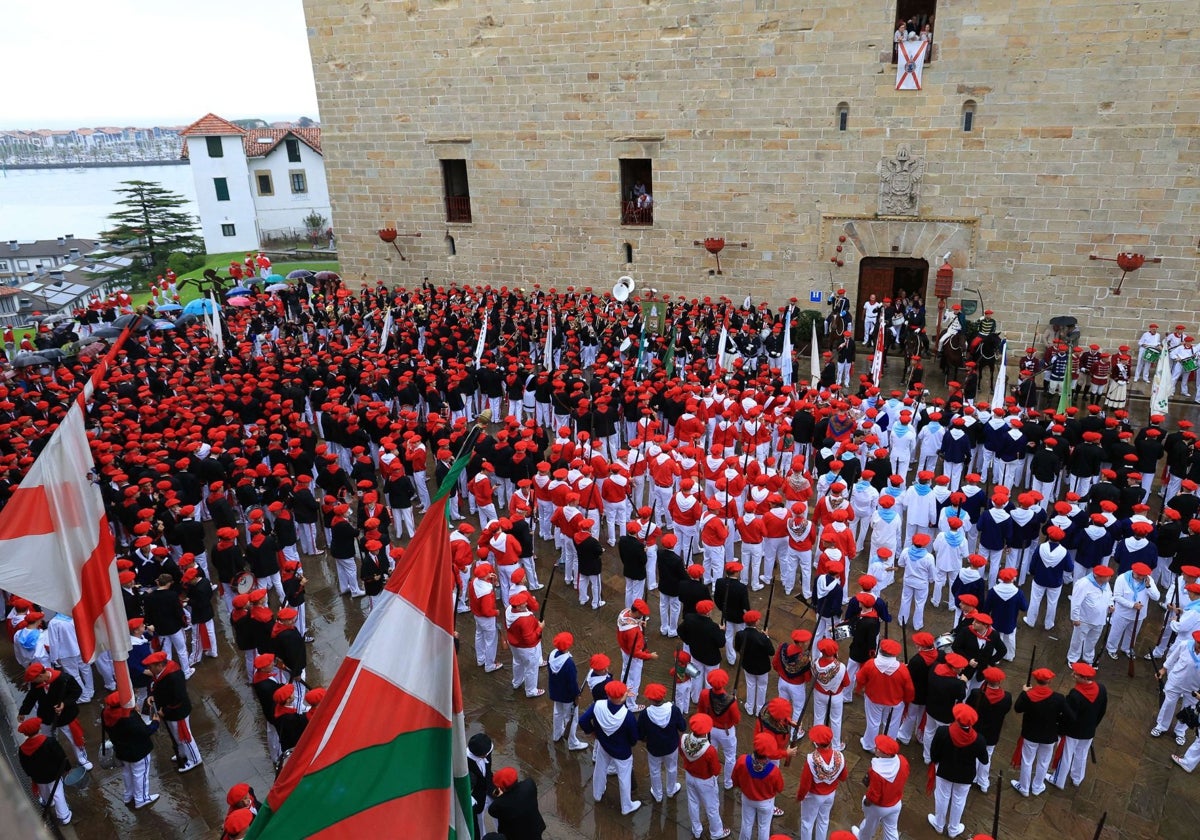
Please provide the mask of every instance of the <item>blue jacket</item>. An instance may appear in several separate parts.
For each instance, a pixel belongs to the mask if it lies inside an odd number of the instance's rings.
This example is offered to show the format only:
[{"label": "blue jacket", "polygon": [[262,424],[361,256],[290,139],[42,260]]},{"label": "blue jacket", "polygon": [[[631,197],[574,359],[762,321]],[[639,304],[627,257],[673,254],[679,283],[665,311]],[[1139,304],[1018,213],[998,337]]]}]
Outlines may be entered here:
[{"label": "blue jacket", "polygon": [[979,488],[979,492],[971,493],[967,493],[963,490],[966,500],[961,506],[963,510],[968,516],[973,524],[977,524],[979,520],[987,500],[986,492]]},{"label": "blue jacket", "polygon": [[[579,718],[579,728],[584,732],[595,736],[598,744],[611,757],[618,760],[626,759],[632,757],[632,749],[639,739],[637,719],[634,714],[626,709],[623,703],[614,703],[607,699],[593,704]],[[611,735],[604,732],[596,717],[596,708],[601,702],[606,704],[608,711],[617,715],[621,710],[625,710],[624,718],[619,726]]]},{"label": "blue jacket", "polygon": [[[835,619],[842,615],[842,603],[843,589],[839,578],[825,596],[815,598],[813,602],[814,612],[821,617]],[[828,575],[821,575],[821,581],[827,583]],[[814,582],[814,596],[816,593],[816,586]]]},{"label": "blue jacket", "polygon": [[658,757],[663,757],[671,755],[679,749],[682,734],[685,730],[685,724],[683,716],[678,707],[672,704],[670,718],[665,726],[661,727],[655,724],[649,717],[649,707],[641,712],[638,717],[638,731],[641,739],[645,742],[648,754]]},{"label": "blue jacket", "polygon": [[1158,551],[1154,542],[1147,540],[1145,545],[1139,549],[1130,549],[1124,539],[1116,543],[1114,555],[1118,575],[1129,571],[1135,563],[1141,562],[1153,569],[1157,565]]},{"label": "blue jacket", "polygon": [[[548,691],[551,701],[563,703],[575,703],[580,692],[576,665],[569,652],[561,653],[555,650],[550,653],[548,661]],[[556,673],[553,667],[559,659],[564,660]]]},{"label": "blue jacket", "polygon": [[[989,508],[980,515],[977,525],[979,536],[979,547],[991,550],[1001,550],[1010,542],[1012,536],[1013,524],[1011,517],[1006,509]],[[992,514],[997,510],[1003,514],[999,518]]]},{"label": "blue jacket", "polygon": [[[1000,583],[988,591],[985,603],[985,612],[992,618],[994,630],[1002,634],[1009,634],[1015,632],[1019,613],[1027,612],[1028,606],[1028,601],[1024,592],[1016,588],[1015,584],[1006,584]],[[1000,587],[1011,587],[1009,597],[1005,598],[999,593],[1006,591]]]},{"label": "blue jacket", "polygon": [[1046,512],[1039,507],[1031,508],[1032,515],[1028,521],[1023,525],[1018,522],[1015,512],[1012,521],[1012,529],[1008,545],[1013,548],[1024,549],[1036,542],[1042,525],[1046,519]]},{"label": "blue jacket", "polygon": [[[940,453],[946,463],[965,464],[970,460],[973,450],[973,446],[970,435],[963,429],[956,427],[952,427],[943,436],[940,448]],[[963,432],[960,437],[955,436],[955,431]]]},{"label": "blue jacket", "polygon": [[1102,526],[1090,526],[1082,529],[1074,536],[1075,562],[1086,568],[1091,569],[1109,557],[1112,553],[1114,545],[1114,536],[1106,529],[1097,537],[1088,533],[1090,528]]},{"label": "blue jacket", "polygon": [[[1069,550],[1056,565],[1047,566],[1042,556],[1043,547],[1053,545],[1052,543],[1043,543],[1033,553],[1029,568],[1035,584],[1044,588],[1058,588],[1062,586],[1065,578],[1072,572],[1074,564]],[[1065,548],[1065,542],[1059,546]]]},{"label": "blue jacket", "polygon": [[977,598],[979,604],[983,604],[987,594],[987,577],[981,575],[978,579],[971,581],[964,580],[960,571],[951,582],[950,591],[957,605],[960,595],[969,594]]},{"label": "blue jacket", "polygon": [[[861,614],[862,608],[857,599],[852,597],[845,608],[844,621],[848,624],[853,624]],[[889,623],[893,620],[887,603],[883,598],[877,596],[873,607],[880,621],[884,623]]]}]

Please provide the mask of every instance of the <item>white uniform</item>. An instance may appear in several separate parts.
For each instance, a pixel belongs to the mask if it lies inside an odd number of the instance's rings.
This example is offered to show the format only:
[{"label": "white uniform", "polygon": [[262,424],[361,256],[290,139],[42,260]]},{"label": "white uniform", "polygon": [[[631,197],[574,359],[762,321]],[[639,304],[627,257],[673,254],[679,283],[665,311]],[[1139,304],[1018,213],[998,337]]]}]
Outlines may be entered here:
[{"label": "white uniform", "polygon": [[[1133,624],[1136,618],[1138,629],[1142,627],[1148,614],[1148,605],[1151,599],[1158,600],[1161,594],[1152,578],[1148,578],[1140,584],[1134,580],[1132,570],[1118,576],[1113,586],[1114,611],[1111,618],[1111,626],[1106,646],[1108,654],[1115,659],[1120,645],[1126,652],[1131,653],[1136,642]],[[1135,609],[1135,605],[1140,605],[1140,609]]]},{"label": "white uniform", "polygon": [[1099,584],[1091,573],[1075,582],[1070,599],[1070,617],[1072,622],[1080,622],[1074,627],[1067,659],[1070,664],[1081,660],[1091,663],[1095,657],[1095,648],[1113,602],[1112,590],[1107,582]]}]

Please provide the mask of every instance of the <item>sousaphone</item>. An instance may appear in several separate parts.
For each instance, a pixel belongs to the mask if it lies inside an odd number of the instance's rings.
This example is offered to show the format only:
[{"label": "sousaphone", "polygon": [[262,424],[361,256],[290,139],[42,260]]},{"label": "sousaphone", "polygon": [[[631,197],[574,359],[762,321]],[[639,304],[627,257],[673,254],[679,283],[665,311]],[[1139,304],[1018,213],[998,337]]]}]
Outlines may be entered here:
[{"label": "sousaphone", "polygon": [[618,301],[623,303],[628,300],[636,288],[636,281],[630,276],[626,275],[619,278],[612,290],[613,297]]}]

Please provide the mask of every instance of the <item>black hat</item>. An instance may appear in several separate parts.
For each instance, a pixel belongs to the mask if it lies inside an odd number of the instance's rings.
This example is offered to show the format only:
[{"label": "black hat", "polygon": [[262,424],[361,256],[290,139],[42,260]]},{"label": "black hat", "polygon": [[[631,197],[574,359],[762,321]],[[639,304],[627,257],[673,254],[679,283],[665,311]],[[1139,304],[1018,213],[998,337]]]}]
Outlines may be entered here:
[{"label": "black hat", "polygon": [[493,743],[489,736],[482,732],[472,735],[468,741],[468,749],[471,754],[477,757],[484,758],[491,755],[493,748]]}]

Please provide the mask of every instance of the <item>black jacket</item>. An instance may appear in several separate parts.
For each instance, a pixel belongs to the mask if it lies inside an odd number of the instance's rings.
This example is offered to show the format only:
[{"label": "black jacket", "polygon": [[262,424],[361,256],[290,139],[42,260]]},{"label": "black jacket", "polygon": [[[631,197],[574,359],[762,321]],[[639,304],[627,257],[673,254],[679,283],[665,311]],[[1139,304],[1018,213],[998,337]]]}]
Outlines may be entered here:
[{"label": "black jacket", "polygon": [[725,639],[724,634],[716,623],[708,617],[693,612],[683,617],[679,629],[679,637],[688,646],[693,658],[706,666],[714,667],[720,664]]},{"label": "black jacket", "polygon": [[985,740],[977,731],[973,743],[962,747],[955,746],[950,737],[950,726],[941,726],[936,730],[932,739],[930,751],[932,762],[937,766],[936,776],[956,784],[971,784],[976,776],[976,762],[989,763]]},{"label": "black jacket", "polygon": [[1047,744],[1056,742],[1071,720],[1071,711],[1067,708],[1066,697],[1053,691],[1048,698],[1038,701],[1031,700],[1027,692],[1022,692],[1014,703],[1013,710],[1022,715],[1021,736],[1024,740],[1041,744]]},{"label": "black jacket", "polygon": [[1000,663],[1008,650],[997,632],[991,632],[986,641],[981,642],[971,629],[970,622],[964,620],[955,631],[951,650],[966,657],[968,661],[976,660],[977,666],[968,666],[963,672],[969,679],[982,670]]},{"label": "black jacket", "polygon": [[186,679],[182,670],[178,669],[177,664],[172,660],[161,675],[151,683],[150,691],[158,710],[162,712],[164,719],[170,721],[181,721],[190,714],[191,705],[186,686]]},{"label": "black jacket", "polygon": [[1013,700],[1010,692],[1004,692],[1003,697],[996,703],[989,702],[984,694],[984,688],[977,688],[972,691],[966,701],[971,706],[979,713],[979,719],[975,727],[984,737],[987,746],[995,746],[999,739],[1005,718],[1012,709]]},{"label": "black jacket", "polygon": [[576,544],[576,550],[578,558],[578,574],[583,575],[599,575],[602,571],[602,565],[601,560],[603,552],[603,548],[598,540],[589,534],[582,542]]},{"label": "black jacket", "polygon": [[18,749],[18,757],[21,767],[34,783],[41,784],[52,784],[58,780],[65,769],[69,766],[64,750],[56,739],[48,737],[30,754]]},{"label": "black jacket", "polygon": [[536,785],[532,779],[525,778],[519,781],[494,800],[487,812],[497,820],[499,832],[508,840],[540,840],[547,827],[539,811]]},{"label": "black jacket", "polygon": [[618,554],[622,565],[622,573],[625,578],[631,580],[645,580],[647,576],[647,554],[645,544],[636,537],[626,534],[618,538],[617,543]]},{"label": "black jacket", "polygon": [[178,595],[173,589],[156,589],[146,593],[143,597],[143,614],[147,624],[154,626],[156,634],[160,636],[169,636],[183,629],[185,625],[185,617]]},{"label": "black jacket", "polygon": [[722,577],[715,581],[713,587],[713,599],[725,622],[739,624],[744,622],[744,613],[750,609],[748,586],[736,578]]},{"label": "black jacket", "polygon": [[214,619],[214,613],[213,602],[214,590],[210,581],[203,576],[199,576],[190,583],[184,585],[184,589],[187,596],[192,624],[199,625]]},{"label": "black jacket", "polygon": [[681,617],[685,617],[690,614],[694,614],[696,606],[700,601],[713,599],[709,587],[700,580],[695,580],[686,576],[679,586],[679,598],[681,605]]},{"label": "black jacket", "polygon": [[[59,671],[53,679],[41,686],[30,686],[19,708],[19,714],[26,717],[36,705],[38,717],[48,726],[64,727],[78,718],[78,708],[76,704],[82,693],[82,689],[78,682],[67,673]],[[55,711],[55,707],[61,703],[64,707],[61,713]]]},{"label": "black jacket", "polygon": [[1107,693],[1104,685],[1098,685],[1098,693],[1094,702],[1090,701],[1074,688],[1066,695],[1066,705],[1068,713],[1063,725],[1062,734],[1067,737],[1079,740],[1086,740],[1094,738],[1098,726],[1105,716],[1107,705]]},{"label": "black jacket", "polygon": [[157,722],[152,726],[148,724],[135,710],[110,727],[106,726],[104,730],[112,744],[114,756],[119,760],[125,762],[134,762],[139,761],[149,755],[153,748],[152,736],[157,727]]},{"label": "black jacket", "polygon": [[939,673],[939,668],[950,670],[948,666],[940,663],[929,672],[925,707],[928,715],[940,723],[947,724],[953,720],[952,708],[966,697],[967,684],[952,673],[948,676]]},{"label": "black jacket", "polygon": [[681,584],[688,578],[681,556],[673,550],[659,546],[656,559],[658,584],[660,595],[670,597],[679,597]]},{"label": "black jacket", "polygon": [[735,633],[733,642],[735,651],[740,652],[743,669],[747,674],[758,676],[769,673],[772,668],[772,661],[775,651],[775,646],[771,639],[759,629],[752,627],[747,627]]}]

